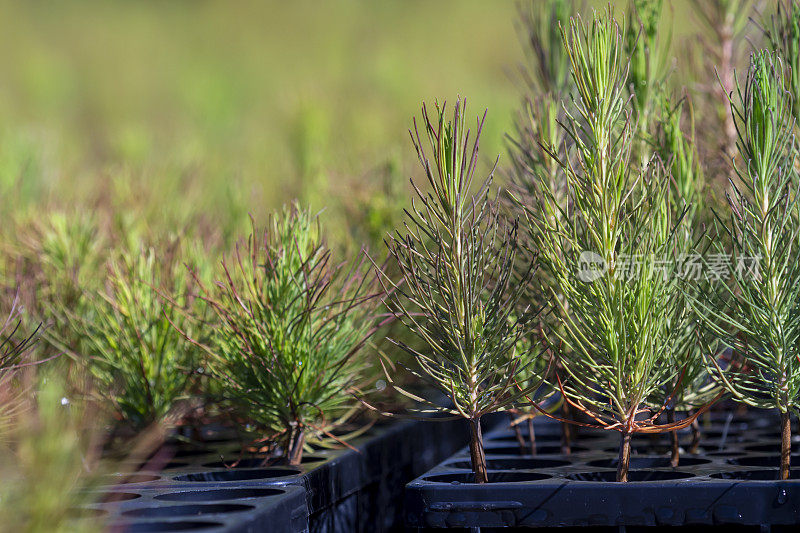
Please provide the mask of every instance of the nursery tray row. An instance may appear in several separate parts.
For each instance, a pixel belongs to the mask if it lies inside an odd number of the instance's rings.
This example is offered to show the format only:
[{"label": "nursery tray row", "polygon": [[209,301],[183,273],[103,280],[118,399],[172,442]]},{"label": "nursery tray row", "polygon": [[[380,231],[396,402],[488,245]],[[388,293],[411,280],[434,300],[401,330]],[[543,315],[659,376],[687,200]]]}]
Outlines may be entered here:
[{"label": "nursery tray row", "polygon": [[[682,453],[679,467],[670,467],[668,436],[638,436],[633,439],[628,483],[615,482],[619,437],[615,431],[579,430],[568,455],[562,454],[560,425],[548,419],[537,419],[535,426],[536,454],[522,453],[514,433],[505,427],[485,434],[488,484],[474,484],[468,450],[464,449],[409,484],[406,491],[407,524],[414,528],[465,528],[538,527],[553,528],[591,526],[616,529],[620,526],[661,526],[720,525],[754,526],[756,531],[790,531],[800,520],[800,454],[791,460],[799,468],[792,472],[791,480],[777,482],[780,442],[777,416],[737,418],[716,415],[705,424],[700,448],[697,454]],[[680,434],[685,448],[691,437],[685,431]],[[797,453],[799,442],[794,442],[793,453]]]},{"label": "nursery tray row", "polygon": [[378,424],[350,443],[354,449],[317,449],[304,455],[302,464],[296,467],[265,460],[265,456],[241,455],[243,444],[231,434],[215,433],[204,440],[205,444],[173,443],[162,449],[147,468],[128,476],[111,476],[102,501],[92,506],[95,512],[105,514],[114,532],[195,531],[235,532],[246,531],[306,532],[366,532],[399,531],[403,529],[403,489],[407,483],[465,445],[468,435],[467,425],[459,422],[400,421]]}]

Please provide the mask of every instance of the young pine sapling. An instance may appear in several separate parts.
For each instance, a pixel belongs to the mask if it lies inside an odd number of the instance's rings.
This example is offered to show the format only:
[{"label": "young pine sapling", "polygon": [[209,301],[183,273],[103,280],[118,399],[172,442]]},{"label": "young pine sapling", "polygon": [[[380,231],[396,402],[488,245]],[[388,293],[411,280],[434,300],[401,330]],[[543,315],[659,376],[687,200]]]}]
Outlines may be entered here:
[{"label": "young pine sapling", "polygon": [[[521,105],[514,124],[514,133],[506,137],[511,164],[508,170],[509,192],[505,200],[512,213],[518,201],[525,203],[542,187],[556,192],[559,201],[563,200],[566,193],[566,180],[560,166],[549,154],[549,150],[557,150],[561,155],[567,151],[567,136],[559,124],[563,119],[562,100],[567,99],[573,90],[569,70],[569,59],[561,42],[560,25],[568,20],[576,2],[568,0],[550,0],[541,2],[533,2],[519,10],[521,22],[521,40],[528,57],[528,62],[522,73],[525,84]],[[508,410],[521,450],[535,455],[536,449],[533,419],[540,412],[532,408],[524,412]],[[533,282],[528,295],[520,299],[519,305],[522,312],[529,305],[539,309],[552,296],[534,291],[541,283]],[[564,453],[569,453],[571,427],[567,424],[563,424],[563,444]],[[540,324],[532,329],[532,335],[528,342],[541,343],[541,331],[544,325]],[[527,421],[529,442],[525,443],[524,436],[518,425]],[[548,410],[556,408],[568,409],[568,405],[561,402],[555,402]],[[538,364],[546,366],[551,358],[547,355],[538,359]],[[523,233],[518,237],[524,248],[530,240]],[[537,269],[533,276],[545,276],[545,270]],[[546,320],[546,316],[539,316],[538,321]],[[560,216],[557,211],[548,216]],[[523,257],[521,267],[525,268]]]},{"label": "young pine sapling", "polygon": [[549,292],[555,325],[548,330],[548,346],[558,357],[560,371],[556,381],[568,404],[593,420],[597,427],[621,432],[617,481],[627,481],[631,436],[636,433],[658,433],[688,426],[690,420],[660,425],[656,421],[665,408],[665,402],[656,401],[662,385],[678,380],[682,370],[673,364],[676,336],[672,327],[682,310],[676,271],[679,249],[675,244],[674,217],[668,201],[668,180],[657,156],[643,168],[632,160],[637,127],[626,89],[628,75],[624,51],[625,35],[609,11],[604,16],[596,13],[588,23],[574,18],[562,32],[577,92],[573,109],[567,111],[564,127],[574,146],[574,157],[562,158],[554,149],[550,152],[565,174],[567,182],[567,201],[559,200],[556,191],[544,189],[532,204],[522,204],[545,276],[539,278],[547,283],[540,291]]},{"label": "young pine sapling", "polygon": [[[725,366],[712,357],[707,360],[714,377],[736,400],[752,407],[779,410],[781,418],[781,446],[780,479],[788,479],[790,471],[791,432],[790,412],[800,406],[800,265],[797,258],[800,247],[800,206],[798,202],[797,145],[793,133],[792,99],[787,89],[789,79],[779,56],[765,50],[753,54],[744,88],[738,85],[736,97],[731,97],[730,106],[738,134],[738,148],[742,163],[735,167],[737,179],[731,181],[732,193],[728,198],[730,217],[717,217],[719,232],[731,242],[730,254],[723,243],[724,239],[713,239],[712,248],[718,255],[729,258],[727,265],[731,283],[723,285],[722,290],[700,292],[693,301],[706,326],[722,346],[732,350],[732,359]],[[706,353],[717,353],[712,345]]]},{"label": "young pine sapling", "polygon": [[109,262],[106,288],[89,291],[83,297],[82,305],[74,309],[57,301],[55,315],[62,325],[58,329],[68,331],[64,337],[53,335],[48,337],[53,344],[71,355],[89,371],[97,388],[110,396],[110,404],[123,430],[140,430],[154,424],[169,426],[180,423],[191,407],[190,400],[203,352],[183,336],[179,330],[198,337],[201,333],[196,322],[190,317],[197,303],[193,293],[192,281],[181,262],[181,242],[175,241],[166,246],[156,248],[144,246],[131,252],[121,251]]},{"label": "young pine sapling", "polygon": [[[525,268],[518,269],[519,247],[516,222],[502,218],[498,200],[490,199],[491,173],[472,196],[470,192],[478,160],[479,141],[483,120],[478,121],[474,141],[465,125],[465,102],[458,101],[454,107],[452,120],[446,120],[446,105],[436,106],[437,117],[432,121],[424,104],[422,110],[423,138],[415,121],[411,136],[431,192],[424,192],[413,183],[416,199],[408,211],[403,233],[399,231],[388,239],[389,256],[399,269],[401,280],[395,281],[385,276],[381,277],[390,296],[385,301],[392,312],[425,346],[417,349],[399,341],[398,345],[412,356],[419,369],[411,371],[449,399],[451,406],[442,406],[433,399],[420,397],[398,387],[399,392],[426,406],[422,411],[444,413],[467,420],[470,428],[470,453],[476,483],[488,481],[481,430],[481,417],[486,414],[524,405],[526,397],[540,387],[542,381],[535,374],[540,368],[532,354],[518,352],[519,346],[531,346],[520,341],[530,335],[534,314],[528,309],[519,312],[518,304],[534,271],[534,261],[529,259]],[[430,152],[426,152],[423,137],[427,140]],[[388,371],[388,382],[395,383]]]},{"label": "young pine sapling", "polygon": [[[680,99],[676,105],[669,97],[662,93],[654,140],[655,151],[668,166],[670,177],[669,207],[673,212],[682,214],[682,221],[675,229],[675,243],[680,270],[679,275],[684,279],[684,290],[674,296],[681,301],[682,310],[669,318],[675,322],[667,326],[675,332],[676,338],[672,355],[674,360],[672,365],[681,369],[681,374],[674,380],[662,386],[660,395],[663,402],[667,402],[667,422],[674,422],[676,412],[690,412],[708,403],[719,393],[719,388],[709,376],[701,353],[702,343],[698,341],[697,315],[690,305],[686,305],[686,293],[695,290],[695,285],[712,283],[697,270],[702,264],[699,254],[695,253],[697,243],[703,232],[703,202],[704,178],[694,139],[694,119],[691,106],[687,99]],[[671,466],[678,467],[680,458],[680,444],[677,430],[670,433],[671,439]],[[692,440],[689,450],[695,454],[699,443],[699,425],[696,419],[692,423]],[[687,114],[691,135],[687,135],[681,123]]]},{"label": "young pine sapling", "polygon": [[217,323],[212,325],[215,333],[206,349],[211,353],[210,367],[213,375],[219,382],[224,396],[261,430],[266,431],[265,440],[282,443],[284,457],[291,464],[300,464],[307,440],[333,437],[329,432],[347,421],[356,411],[359,405],[354,396],[367,377],[368,363],[361,350],[377,327],[375,309],[379,294],[360,260],[350,265],[335,264],[321,234],[317,218],[305,210],[290,208],[271,218],[268,228],[263,231],[253,230],[243,250],[238,247],[231,258],[222,262],[219,281],[212,285],[201,282],[201,296],[213,310]]}]

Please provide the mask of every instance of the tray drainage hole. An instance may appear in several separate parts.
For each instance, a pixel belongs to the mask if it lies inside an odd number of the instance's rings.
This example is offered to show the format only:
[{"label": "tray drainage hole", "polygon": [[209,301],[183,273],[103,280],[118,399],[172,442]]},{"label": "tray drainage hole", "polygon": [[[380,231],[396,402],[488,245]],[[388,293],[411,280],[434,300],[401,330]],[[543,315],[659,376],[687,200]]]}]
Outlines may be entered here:
[{"label": "tray drainage hole", "polygon": [[128,524],[111,525],[111,531],[124,531],[127,533],[148,533],[161,532],[184,531],[191,531],[222,527],[223,523],[204,521],[166,521],[162,522],[147,522]]},{"label": "tray drainage hole", "polygon": [[[492,470],[524,470],[533,469],[554,468],[571,464],[567,461],[550,459],[540,459],[536,458],[526,459],[490,459],[487,459],[487,469]],[[459,461],[446,465],[451,468],[472,469],[471,462],[467,461]]]},{"label": "tray drainage hole", "polygon": [[[661,444],[650,445],[644,444],[632,444],[631,449],[631,453],[634,455],[662,455],[670,452],[669,446]],[[619,450],[618,446],[612,446],[610,447],[603,448],[603,451],[608,453],[617,454]]]},{"label": "tray drainage hole", "polygon": [[[633,455],[643,455],[658,456],[670,454],[671,448],[669,445],[662,443],[652,445],[646,444],[633,444],[631,450]],[[708,452],[720,452],[728,449],[729,442],[720,450],[718,443],[712,441],[708,441],[706,446],[701,446],[699,452],[705,453]],[[683,461],[684,456],[688,455],[688,444],[683,442],[682,446],[681,461]],[[618,454],[618,446],[603,448],[603,452]]]},{"label": "tray drainage hole", "polygon": [[[558,446],[543,446],[537,447],[537,453],[543,455],[558,455],[562,454],[562,449],[560,445]],[[573,453],[584,452],[588,451],[588,448],[583,446],[571,444],[570,448],[570,452]]]},{"label": "tray drainage hole", "polygon": [[218,514],[233,513],[252,510],[255,506],[239,504],[227,504],[222,503],[216,504],[179,505],[175,506],[152,507],[138,508],[121,513],[125,516],[153,518],[199,516],[211,514]]},{"label": "tray drainage hole", "polygon": [[[732,459],[727,460],[727,463],[740,466],[765,467],[771,467],[778,468],[780,464],[780,455],[768,455],[766,456],[755,456]],[[794,455],[790,458],[794,464],[800,457]]]},{"label": "tray drainage hole", "polygon": [[100,503],[111,503],[134,500],[141,497],[141,494],[129,492],[117,492],[109,492],[103,495]]},{"label": "tray drainage hole", "polygon": [[161,468],[166,469],[171,469],[184,468],[188,466],[188,462],[175,461],[171,461],[166,464]]},{"label": "tray drainage hole", "polygon": [[193,482],[215,482],[252,480],[277,478],[297,475],[301,471],[293,469],[258,469],[224,470],[186,474],[174,477],[174,481]]},{"label": "tray drainage hole", "polygon": [[154,472],[163,470],[183,468],[189,466],[189,462],[179,461],[161,461],[152,458],[145,462],[140,462],[136,461],[119,463],[123,471],[129,472],[142,470]]},{"label": "tray drainage hole", "polygon": [[[667,481],[674,480],[692,478],[694,474],[676,471],[665,471],[631,470],[628,474],[629,482]],[[605,471],[603,472],[590,472],[570,474],[566,478],[576,481],[615,482],[616,478],[616,471]]]},{"label": "tray drainage hole", "polygon": [[[506,446],[492,447],[488,446],[484,449],[486,454],[501,455],[531,455],[529,454],[522,454],[519,446]],[[562,452],[561,446],[537,446],[537,454],[546,455],[560,455]],[[584,452],[588,450],[586,447],[577,445],[571,445],[571,453]]]},{"label": "tray drainage hole", "polygon": [[[250,468],[260,468],[265,466],[265,457],[247,457],[236,462],[236,458],[229,461],[216,461],[203,464],[204,467],[209,468],[243,469]],[[328,458],[317,456],[305,456],[301,459],[303,464],[310,464],[324,461]],[[267,460],[267,465],[276,465],[285,464],[285,462]]]},{"label": "tray drainage hole", "polygon": [[[324,456],[319,456],[307,455],[305,453],[301,460],[301,464],[307,464],[316,463],[324,461],[329,458]],[[270,463],[276,465],[288,465],[288,460],[285,458],[277,458]]]},{"label": "tray drainage hole", "polygon": [[213,450],[200,447],[184,445],[180,446],[167,445],[152,453],[148,457],[148,459],[158,458],[173,459],[185,459],[198,456],[209,455]]},{"label": "tray drainage hole", "polygon": [[[670,458],[664,457],[631,457],[629,467],[633,469],[658,468],[671,467]],[[616,468],[619,460],[615,458],[613,459],[596,460],[587,463],[590,467],[609,468]],[[710,463],[710,460],[691,457],[680,457],[680,466],[695,466]]]},{"label": "tray drainage hole", "polygon": [[221,489],[198,491],[188,491],[167,493],[154,496],[155,500],[167,501],[190,502],[205,502],[234,500],[250,498],[260,498],[282,494],[285,492],[277,489],[247,488],[238,488],[236,489]]},{"label": "tray drainage hole", "polygon": [[[778,481],[779,473],[777,469],[765,470],[753,470],[737,471],[716,473],[710,475],[711,478],[720,479],[745,480],[757,480]],[[800,479],[800,471],[792,470],[790,472],[790,479]]]},{"label": "tray drainage hole", "polygon": [[[489,483],[513,483],[520,482],[537,481],[552,478],[549,475],[529,472],[489,472],[487,475]],[[439,483],[464,484],[470,484],[474,483],[474,475],[471,471],[466,473],[455,473],[434,475],[425,477],[424,480]]]}]

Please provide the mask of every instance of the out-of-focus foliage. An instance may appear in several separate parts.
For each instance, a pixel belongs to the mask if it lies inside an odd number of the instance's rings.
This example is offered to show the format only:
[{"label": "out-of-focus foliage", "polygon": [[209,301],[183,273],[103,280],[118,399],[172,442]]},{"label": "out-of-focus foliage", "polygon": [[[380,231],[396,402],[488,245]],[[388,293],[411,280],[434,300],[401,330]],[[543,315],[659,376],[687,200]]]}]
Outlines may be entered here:
[{"label": "out-of-focus foliage", "polygon": [[92,493],[88,491],[97,480],[98,470],[98,418],[90,405],[69,401],[66,383],[57,376],[42,372],[45,377],[36,378],[29,367],[24,375],[19,375],[20,385],[28,391],[16,407],[16,419],[14,424],[0,428],[0,502],[0,527],[5,531],[32,533],[86,531],[102,531],[102,518],[87,511],[81,513],[81,506],[92,502]]},{"label": "out-of-focus foliage", "polygon": [[[0,82],[0,206],[33,209],[47,202],[90,209],[131,209],[155,226],[213,221],[232,243],[248,230],[248,212],[259,215],[298,197],[316,209],[340,209],[332,200],[370,183],[390,152],[406,154],[405,122],[422,99],[465,92],[496,116],[486,124],[487,149],[499,153],[516,95],[503,70],[516,62],[520,52],[513,31],[515,7],[513,1],[488,7],[480,0],[379,2],[344,0],[329,3],[238,0],[219,2],[130,3],[123,0],[69,1],[48,6],[39,2],[0,1],[0,67],[4,74]],[[399,160],[401,175],[410,158]],[[462,39],[467,27],[471,39]],[[345,233],[330,238],[348,239]]]},{"label": "out-of-focus foliage", "polygon": [[105,286],[99,289],[86,288],[81,304],[76,307],[68,304],[58,306],[54,312],[55,319],[66,328],[66,343],[51,335],[50,339],[60,349],[67,351],[89,370],[98,389],[121,421],[137,429],[141,429],[153,423],[173,423],[181,420],[188,410],[201,362],[202,350],[185,337],[190,336],[201,341],[209,335],[193,317],[196,305],[194,282],[183,263],[204,269],[205,258],[197,253],[198,258],[189,257],[189,246],[181,246],[181,241],[174,240],[160,246],[141,246],[111,259]]},{"label": "out-of-focus foliage", "polygon": [[26,393],[25,384],[21,381],[22,370],[34,366],[34,362],[31,356],[32,349],[38,339],[39,327],[30,334],[23,333],[24,329],[20,316],[21,312],[15,299],[10,310],[0,323],[0,446],[9,437],[19,419]]}]

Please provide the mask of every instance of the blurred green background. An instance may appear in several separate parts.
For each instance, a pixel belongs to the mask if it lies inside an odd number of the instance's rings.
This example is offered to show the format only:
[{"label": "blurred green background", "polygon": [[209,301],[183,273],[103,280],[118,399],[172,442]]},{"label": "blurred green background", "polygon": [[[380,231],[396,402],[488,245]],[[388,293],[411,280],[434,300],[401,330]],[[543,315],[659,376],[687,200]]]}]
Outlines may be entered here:
[{"label": "blurred green background", "polygon": [[[0,323],[12,309],[19,312],[25,337],[43,323],[47,328],[32,357],[39,360],[68,350],[73,355],[48,364],[64,379],[64,394],[97,390],[103,401],[124,397],[131,374],[108,372],[94,383],[83,375],[88,361],[139,357],[116,334],[118,316],[136,316],[128,333],[164,324],[163,301],[187,280],[184,261],[208,284],[221,277],[219,263],[250,230],[249,214],[262,226],[278,207],[296,198],[314,211],[325,209],[321,222],[338,260],[363,257],[356,250],[366,244],[376,259],[385,253],[384,235],[401,223],[402,209],[409,207],[408,178],[424,187],[424,177],[407,134],[413,116],[419,116],[421,103],[467,96],[472,118],[489,109],[482,136],[480,178],[500,154],[500,180],[507,162],[504,135],[511,132],[525,91],[517,70],[527,59],[517,31],[517,2],[510,0],[0,0]],[[81,435],[83,421],[105,426],[102,417],[79,417],[58,419],[75,427],[36,425],[26,429],[32,442],[49,445],[21,461],[6,453],[13,471],[32,480],[19,494],[66,485],[47,483],[55,470],[77,479],[85,469],[78,440],[41,438],[46,430]],[[671,56],[679,58],[671,83],[700,96],[716,83],[698,36],[697,6],[686,0],[667,1],[663,23],[675,27]],[[165,278],[160,285],[135,269],[115,277],[114,266],[155,257]],[[714,102],[698,115],[698,122],[716,151],[720,129]],[[98,350],[87,325],[94,322],[109,326],[112,349]],[[198,379],[189,394],[204,398],[219,395],[219,384]],[[0,515],[24,521],[11,497],[0,497]],[[113,307],[132,285],[138,288],[127,315]],[[173,329],[158,327],[168,347],[185,342]],[[375,352],[394,350],[381,336],[370,349],[370,361],[377,363]],[[61,403],[30,407],[57,417]],[[173,377],[180,362],[170,361],[158,372]],[[628,0],[612,2],[618,14],[627,9]],[[53,505],[63,512],[78,505],[69,501]],[[40,512],[47,532],[56,521]],[[586,5],[603,6],[603,0],[587,0]]]},{"label": "blurred green background", "polygon": [[376,187],[378,181],[399,178],[403,184],[416,165],[407,130],[422,101],[468,96],[472,115],[489,108],[482,151],[487,162],[502,151],[503,133],[509,130],[519,93],[511,72],[525,58],[514,27],[516,3],[469,0],[425,1],[419,0],[295,2],[173,0],[161,2],[112,0],[48,2],[35,0],[0,3],[0,191],[4,208],[41,210],[43,205],[126,208],[159,227],[187,224],[201,215],[230,236],[243,229],[248,211],[260,219],[262,213],[298,196],[316,208]]}]

